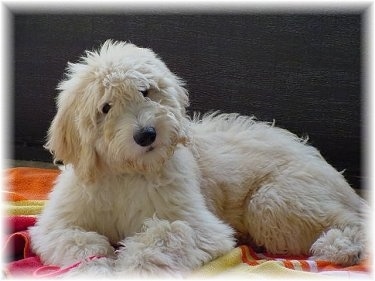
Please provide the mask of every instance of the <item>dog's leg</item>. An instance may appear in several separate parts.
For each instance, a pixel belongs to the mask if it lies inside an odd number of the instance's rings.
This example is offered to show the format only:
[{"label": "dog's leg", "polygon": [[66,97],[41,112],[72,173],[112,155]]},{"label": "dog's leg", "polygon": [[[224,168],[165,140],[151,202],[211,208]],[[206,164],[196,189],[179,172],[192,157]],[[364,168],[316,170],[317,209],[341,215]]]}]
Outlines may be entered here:
[{"label": "dog's leg", "polygon": [[[146,220],[143,231],[132,237],[126,238],[123,242],[124,247],[120,250],[116,264],[116,268],[120,276],[126,275],[130,275],[138,277],[158,277],[167,276],[180,277],[185,275],[194,269],[198,268],[213,258],[212,252],[215,243],[227,243],[227,241],[215,241],[213,237],[204,237],[194,229],[185,221],[175,221],[171,222],[154,218]],[[233,247],[233,240],[230,245],[224,252]]]},{"label": "dog's leg", "polygon": [[334,225],[321,234],[319,238],[315,241],[309,252],[313,255],[313,259],[326,260],[346,266],[347,266],[359,263],[360,261],[369,257],[371,247],[369,234],[366,227],[366,222],[370,222],[370,216],[371,212],[369,207],[365,200],[361,199],[359,205],[358,203],[356,212],[348,213],[340,217]]},{"label": "dog's leg", "polygon": [[310,250],[313,256],[313,259],[320,260],[326,260],[345,266],[356,264],[361,260],[367,256],[366,243],[366,234],[363,225],[357,224],[359,225],[349,225],[339,228],[331,228],[320,236],[312,246]]},{"label": "dog's leg", "polygon": [[326,195],[328,199],[318,194],[315,198],[313,193],[306,195],[298,194],[298,191],[286,193],[284,188],[279,182],[262,186],[249,200],[246,217],[246,222],[249,233],[254,239],[257,244],[266,248],[268,252],[275,254],[289,254],[293,255],[306,254],[313,254],[313,258],[328,260],[332,262],[344,265],[356,264],[363,257],[366,246],[366,235],[363,224],[364,219],[359,207],[366,205],[360,200],[356,200],[359,210],[349,208],[337,200],[333,201]]},{"label": "dog's leg", "polygon": [[204,207],[200,207],[202,208],[198,209],[199,215],[192,212],[192,216],[185,219],[189,224],[195,231],[197,239],[197,245],[205,252],[210,255],[210,260],[214,259],[226,253],[235,247],[236,241],[234,237],[235,231],[228,225],[224,223],[215,216]]},{"label": "dog's leg", "polygon": [[101,256],[114,257],[114,250],[106,237],[94,232],[88,232],[83,230],[67,228],[55,229],[47,229],[37,224],[36,226],[30,228],[31,241],[33,250],[40,256],[42,261],[47,264],[52,264],[60,266],[68,266],[76,262],[82,261],[92,256]]},{"label": "dog's leg", "polygon": [[167,163],[164,176],[167,180],[167,184],[159,190],[157,189],[150,190],[158,215],[162,218],[171,221],[179,220],[186,221],[195,232],[197,239],[197,246],[201,249],[213,259],[219,257],[232,249],[235,245],[234,230],[228,225],[221,220],[208,209],[205,198],[201,190],[201,175],[199,166],[191,151],[185,148],[181,148],[175,152],[173,159]]},{"label": "dog's leg", "polygon": [[126,238],[123,242],[124,247],[119,251],[118,258],[116,262],[116,268],[120,275],[133,275],[138,277],[165,276],[181,276],[192,269],[200,266],[201,264],[210,260],[210,255],[200,248],[196,233],[186,222],[180,221],[171,222],[164,220],[160,220],[155,217],[154,218],[146,220],[143,228],[143,232],[139,233],[134,236]]}]

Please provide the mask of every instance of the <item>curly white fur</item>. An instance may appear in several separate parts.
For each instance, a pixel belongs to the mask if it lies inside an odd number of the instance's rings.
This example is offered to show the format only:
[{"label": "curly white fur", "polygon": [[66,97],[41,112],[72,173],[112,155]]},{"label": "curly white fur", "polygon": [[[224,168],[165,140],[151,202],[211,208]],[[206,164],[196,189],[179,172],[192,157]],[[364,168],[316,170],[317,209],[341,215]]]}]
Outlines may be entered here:
[{"label": "curly white fur", "polygon": [[[107,41],[98,52],[86,52],[80,63],[69,64],[67,77],[59,86],[58,111],[50,127],[47,146],[57,159],[68,165],[59,177],[48,202],[35,227],[31,227],[32,247],[45,263],[65,266],[94,255],[108,257],[104,260],[85,263],[75,271],[125,275],[184,275],[235,247],[235,237],[245,237],[274,254],[308,254],[345,265],[356,264],[366,253],[367,239],[364,226],[366,218],[367,205],[349,186],[342,175],[326,162],[317,150],[290,132],[245,116],[213,113],[188,119],[185,109],[188,105],[188,95],[181,82],[151,50],[140,48],[128,43]],[[145,145],[138,144],[134,137],[141,129],[151,127],[156,131],[155,139]],[[115,246],[121,246],[116,253]]]}]

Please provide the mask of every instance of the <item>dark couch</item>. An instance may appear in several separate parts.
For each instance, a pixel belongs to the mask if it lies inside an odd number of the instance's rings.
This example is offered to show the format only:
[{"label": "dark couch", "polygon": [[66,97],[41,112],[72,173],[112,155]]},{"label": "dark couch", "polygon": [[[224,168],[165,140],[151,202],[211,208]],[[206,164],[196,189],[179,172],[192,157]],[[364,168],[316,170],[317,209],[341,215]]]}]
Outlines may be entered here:
[{"label": "dark couch", "polygon": [[13,16],[14,48],[14,119],[13,158],[20,160],[52,161],[49,153],[43,149],[47,129],[56,111],[55,107],[56,85],[62,78],[67,61],[76,61],[85,50],[97,47],[108,38],[129,41],[138,45],[151,48],[166,62],[170,69],[186,81],[191,100],[190,112],[197,111],[217,110],[253,115],[262,120],[271,121],[301,136],[309,135],[311,144],[317,147],[328,161],[339,170],[345,170],[344,174],[354,188],[360,188],[363,184],[361,168],[361,137],[363,126],[362,119],[361,48],[362,16],[360,12],[344,13],[297,14],[245,13],[241,14],[225,13],[212,14],[198,13],[193,14],[171,13],[154,15],[149,13],[115,14],[44,14],[15,12]]}]

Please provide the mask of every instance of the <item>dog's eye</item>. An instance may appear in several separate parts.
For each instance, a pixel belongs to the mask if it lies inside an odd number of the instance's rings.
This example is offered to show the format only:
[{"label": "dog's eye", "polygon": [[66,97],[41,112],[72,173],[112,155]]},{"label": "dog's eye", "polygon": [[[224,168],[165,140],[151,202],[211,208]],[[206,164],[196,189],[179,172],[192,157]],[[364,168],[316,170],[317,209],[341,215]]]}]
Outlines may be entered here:
[{"label": "dog's eye", "polygon": [[140,91],[143,96],[146,97],[148,96],[148,89],[142,91]]},{"label": "dog's eye", "polygon": [[112,106],[108,103],[105,103],[102,108],[102,112],[105,114],[106,114],[110,111],[111,107]]}]

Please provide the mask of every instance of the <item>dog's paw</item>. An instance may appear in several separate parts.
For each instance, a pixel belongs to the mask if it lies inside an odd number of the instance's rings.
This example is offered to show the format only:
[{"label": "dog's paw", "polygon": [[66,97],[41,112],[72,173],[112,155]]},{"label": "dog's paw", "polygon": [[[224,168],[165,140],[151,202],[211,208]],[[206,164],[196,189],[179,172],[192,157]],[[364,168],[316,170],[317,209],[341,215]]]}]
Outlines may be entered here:
[{"label": "dog's paw", "polygon": [[120,250],[116,264],[116,268],[120,275],[131,275],[139,277],[163,277],[167,276],[176,277],[182,276],[211,259],[210,255],[199,248],[196,234],[192,228],[186,222],[180,221],[170,222],[154,218],[145,222],[144,232],[128,238],[123,243],[125,247]]},{"label": "dog's paw", "polygon": [[354,233],[350,234],[348,228],[344,231],[337,229],[330,229],[315,241],[310,250],[312,254],[312,258],[316,260],[326,260],[344,266],[348,266],[352,265],[357,264],[363,259],[364,251],[362,243],[358,242],[356,243],[353,238],[356,234]]},{"label": "dog's paw", "polygon": [[95,232],[88,232],[77,229],[64,229],[66,230],[52,231],[43,237],[44,243],[39,245],[35,244],[34,246],[37,250],[38,255],[39,255],[44,263],[48,264],[52,264],[60,266],[67,266],[73,263],[82,261],[92,256],[102,256],[114,258],[115,256],[114,249],[110,244],[107,238]]}]

